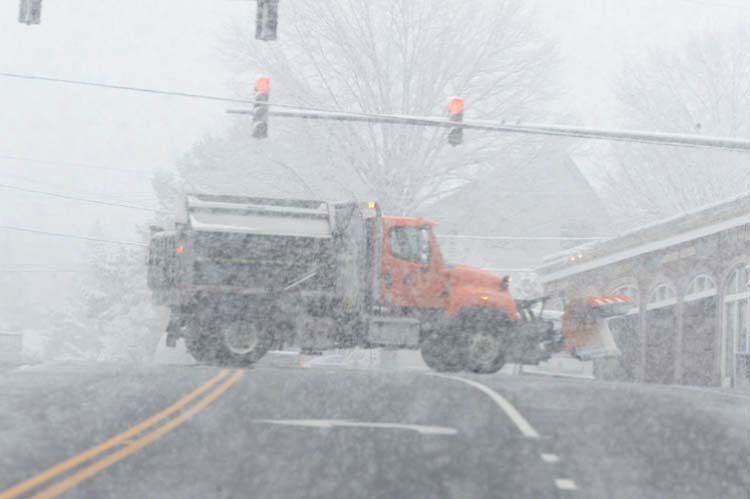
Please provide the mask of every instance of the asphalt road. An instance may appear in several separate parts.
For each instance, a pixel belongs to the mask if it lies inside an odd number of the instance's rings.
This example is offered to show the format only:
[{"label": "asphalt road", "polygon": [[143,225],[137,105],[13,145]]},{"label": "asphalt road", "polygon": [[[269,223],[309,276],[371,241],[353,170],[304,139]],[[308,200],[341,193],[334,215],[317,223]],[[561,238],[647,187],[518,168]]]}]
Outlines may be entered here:
[{"label": "asphalt road", "polygon": [[61,364],[0,371],[0,497],[114,497],[401,498],[489,498],[602,497],[629,498],[750,497],[750,396],[689,388],[632,385],[542,377],[509,375],[441,377],[419,370],[360,370],[330,367],[301,367],[296,357],[286,355],[243,371],[193,365],[114,366]]}]

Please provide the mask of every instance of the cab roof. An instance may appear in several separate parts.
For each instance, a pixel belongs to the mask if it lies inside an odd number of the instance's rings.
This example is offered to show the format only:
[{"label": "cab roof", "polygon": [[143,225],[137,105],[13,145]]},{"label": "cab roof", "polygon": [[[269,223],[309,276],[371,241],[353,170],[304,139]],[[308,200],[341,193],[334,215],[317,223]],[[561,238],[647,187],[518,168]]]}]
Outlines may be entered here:
[{"label": "cab roof", "polygon": [[393,216],[382,216],[383,220],[390,225],[418,226],[428,225],[432,226],[436,225],[435,222],[419,217]]}]

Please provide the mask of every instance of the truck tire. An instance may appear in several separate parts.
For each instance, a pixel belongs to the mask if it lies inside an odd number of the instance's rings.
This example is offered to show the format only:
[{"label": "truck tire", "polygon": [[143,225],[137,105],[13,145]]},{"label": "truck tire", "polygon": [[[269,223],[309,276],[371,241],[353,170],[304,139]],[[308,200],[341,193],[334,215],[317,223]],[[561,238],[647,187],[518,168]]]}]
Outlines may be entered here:
[{"label": "truck tire", "polygon": [[461,330],[465,338],[464,369],[474,373],[489,374],[497,372],[504,366],[506,358],[505,351],[507,336],[512,323],[506,315],[496,309],[486,308],[463,310],[456,319],[455,327]]},{"label": "truck tire", "polygon": [[196,361],[215,365],[246,366],[258,361],[264,356],[271,347],[273,339],[271,332],[258,326],[252,321],[239,320],[230,322],[216,320],[205,327],[192,331],[185,338],[187,350]]},{"label": "truck tire", "polygon": [[185,342],[188,353],[199,363],[207,363],[211,364],[216,363],[217,359],[216,351],[217,349],[215,339],[206,334],[196,334],[185,337]]},{"label": "truck tire", "polygon": [[273,344],[273,335],[269,329],[262,327],[257,321],[243,320],[237,320],[229,323],[221,324],[217,336],[216,360],[223,365],[246,366],[258,361],[270,350]]},{"label": "truck tire", "polygon": [[462,339],[451,329],[446,327],[434,330],[427,333],[420,344],[420,353],[426,365],[437,372],[456,372],[461,370],[463,363],[463,354],[464,348],[460,340]]}]

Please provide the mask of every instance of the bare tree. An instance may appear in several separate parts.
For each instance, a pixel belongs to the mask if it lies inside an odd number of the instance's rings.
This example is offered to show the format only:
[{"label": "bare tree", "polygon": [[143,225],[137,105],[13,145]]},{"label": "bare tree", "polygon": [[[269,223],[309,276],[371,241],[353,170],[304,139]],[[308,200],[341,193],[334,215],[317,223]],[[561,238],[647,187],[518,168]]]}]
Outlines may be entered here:
[{"label": "bare tree", "polygon": [[[552,77],[556,60],[553,49],[535,29],[534,12],[518,0],[317,0],[285,0],[282,5],[279,39],[272,43],[255,42],[247,25],[236,27],[226,40],[227,58],[234,64],[243,82],[237,93],[247,96],[258,73],[272,76],[272,102],[354,111],[447,116],[447,99],[458,94],[467,101],[466,116],[472,118],[533,120],[541,117],[552,90]],[[211,140],[197,147],[180,168],[190,188],[211,189],[212,182],[231,182],[233,186],[293,189],[306,193],[377,197],[391,213],[407,213],[457,188],[480,173],[503,164],[502,158],[528,144],[528,140],[467,132],[463,146],[454,149],[447,145],[445,129],[374,124],[312,123],[271,118],[270,139],[252,144],[246,118],[235,118],[239,121],[226,137]]]},{"label": "bare tree", "polygon": [[[618,94],[625,126],[677,132],[750,138],[750,32],[741,28],[733,33],[697,36],[679,50],[654,50],[641,60],[628,64],[621,78]],[[747,192],[750,185],[747,154],[743,153],[651,146],[636,147],[619,145],[613,147],[616,167],[605,176],[610,198],[620,213],[626,215],[630,223],[651,220],[676,214]]]}]

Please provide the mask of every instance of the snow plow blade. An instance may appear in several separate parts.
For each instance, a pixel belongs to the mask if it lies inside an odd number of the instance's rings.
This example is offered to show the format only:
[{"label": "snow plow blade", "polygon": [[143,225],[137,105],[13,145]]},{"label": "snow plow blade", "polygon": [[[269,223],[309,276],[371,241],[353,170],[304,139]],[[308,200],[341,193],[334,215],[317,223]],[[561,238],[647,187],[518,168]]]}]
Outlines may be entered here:
[{"label": "snow plow blade", "polygon": [[612,357],[619,357],[621,353],[615,342],[609,326],[609,319],[626,314],[634,305],[628,297],[621,295],[612,295],[610,296],[595,296],[577,299],[570,302],[565,308],[562,324],[565,347],[571,354],[583,360],[589,360]]}]

